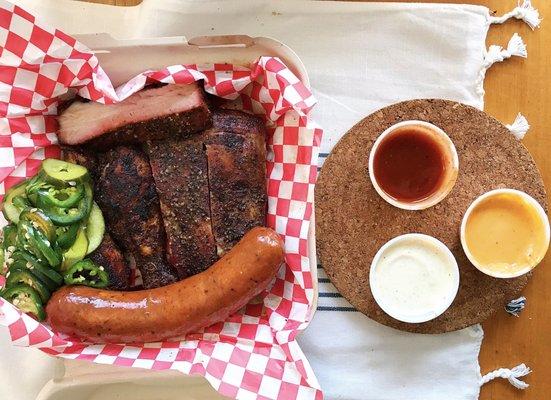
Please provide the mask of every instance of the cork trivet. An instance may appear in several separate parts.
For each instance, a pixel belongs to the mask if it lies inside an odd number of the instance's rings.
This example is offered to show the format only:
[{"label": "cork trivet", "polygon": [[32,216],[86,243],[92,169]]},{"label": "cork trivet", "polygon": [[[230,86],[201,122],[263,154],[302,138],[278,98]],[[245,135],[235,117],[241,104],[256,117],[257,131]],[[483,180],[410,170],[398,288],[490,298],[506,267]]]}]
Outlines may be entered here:
[{"label": "cork trivet", "polygon": [[[472,107],[446,100],[415,100],[396,104],[378,111],[359,122],[341,139],[323,165],[315,190],[317,248],[319,257],[328,276],[343,296],[362,313],[385,325],[406,331],[424,333],[439,333],[457,330],[481,322],[516,296],[529,280],[529,274],[513,279],[496,279],[479,272],[467,259],[462,249],[459,236],[459,228],[462,217],[467,208],[476,197],[492,189],[508,187],[524,191],[531,195],[547,210],[546,195],[541,176],[529,152],[499,121]],[[405,211],[389,205],[374,190],[368,176],[368,159],[370,150],[377,136],[390,126],[400,121],[414,119],[426,121],[441,127],[454,142],[459,156],[459,176],[454,188],[447,198],[435,206],[423,211]],[[448,246],[456,258],[460,269],[460,286],[456,299],[448,310],[439,317],[426,323],[412,324],[399,322],[383,312],[373,299],[369,285],[369,273],[371,261],[380,247],[393,237],[409,232],[418,232],[436,237]]]}]

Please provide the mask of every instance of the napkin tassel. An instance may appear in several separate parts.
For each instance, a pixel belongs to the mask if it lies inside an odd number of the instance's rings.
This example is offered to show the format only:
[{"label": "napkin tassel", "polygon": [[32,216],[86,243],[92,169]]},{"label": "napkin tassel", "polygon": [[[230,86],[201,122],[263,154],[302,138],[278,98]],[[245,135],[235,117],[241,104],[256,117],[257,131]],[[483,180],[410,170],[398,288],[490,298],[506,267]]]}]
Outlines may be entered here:
[{"label": "napkin tassel", "polygon": [[479,74],[477,85],[477,93],[484,96],[484,90],[483,85],[486,72],[492,65],[498,62],[502,62],[510,57],[515,56],[525,58],[527,57],[527,51],[526,46],[521,37],[515,32],[508,43],[507,48],[504,48],[498,45],[491,45],[487,51],[484,58],[482,67]]},{"label": "napkin tassel", "polygon": [[[509,125],[508,123],[506,126],[513,135],[514,135],[517,140],[522,140],[526,134],[530,127],[530,126],[526,118],[519,112],[513,123]],[[510,304],[514,302],[519,300],[518,298],[517,300],[513,300]]]},{"label": "napkin tassel", "polygon": [[480,386],[481,386],[490,381],[497,378],[503,378],[508,380],[510,384],[519,389],[526,389],[530,385],[517,378],[528,375],[532,370],[523,363],[511,369],[501,368],[486,374],[481,378],[480,382]]},{"label": "napkin tassel", "polygon": [[516,317],[519,317],[520,312],[525,308],[526,302],[526,297],[522,296],[518,298],[510,301],[505,307],[506,312]]},{"label": "napkin tassel", "polygon": [[491,16],[489,18],[489,22],[492,24],[501,24],[510,19],[511,18],[515,18],[523,21],[533,30],[539,27],[541,20],[538,10],[533,7],[530,0],[524,0],[522,4],[518,3],[518,6],[511,11],[499,17]]}]

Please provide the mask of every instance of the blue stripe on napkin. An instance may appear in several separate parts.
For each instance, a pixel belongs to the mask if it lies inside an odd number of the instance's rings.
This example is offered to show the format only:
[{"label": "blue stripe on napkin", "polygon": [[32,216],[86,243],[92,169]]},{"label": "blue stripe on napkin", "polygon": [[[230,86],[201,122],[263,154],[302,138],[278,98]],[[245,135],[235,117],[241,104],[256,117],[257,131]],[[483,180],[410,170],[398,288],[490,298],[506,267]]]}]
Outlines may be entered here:
[{"label": "blue stripe on napkin", "polygon": [[317,311],[336,312],[358,312],[338,291],[327,276],[321,264],[318,264],[318,300]]}]

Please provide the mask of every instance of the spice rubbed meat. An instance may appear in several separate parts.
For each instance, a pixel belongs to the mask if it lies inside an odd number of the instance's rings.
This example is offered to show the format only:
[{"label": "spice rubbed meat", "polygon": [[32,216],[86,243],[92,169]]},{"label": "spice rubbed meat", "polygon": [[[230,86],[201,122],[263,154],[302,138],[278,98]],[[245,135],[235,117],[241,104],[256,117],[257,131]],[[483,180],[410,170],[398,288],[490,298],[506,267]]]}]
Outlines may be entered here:
[{"label": "spice rubbed meat", "polygon": [[207,154],[212,225],[218,254],[221,255],[233,247],[247,231],[256,226],[261,226],[265,224],[265,218],[267,197],[266,190],[266,155],[265,130],[263,122],[258,118],[240,111],[228,110],[218,110],[213,115],[213,127],[204,134]]},{"label": "spice rubbed meat", "polygon": [[184,139],[150,142],[145,147],[148,154],[159,198],[166,236],[167,259],[177,272],[179,278],[182,279],[203,271],[215,262],[217,258],[210,217],[207,160],[200,137],[194,137],[189,139]]},{"label": "spice rubbed meat", "polygon": [[[131,270],[120,249],[113,241],[109,233],[105,232],[100,246],[93,252],[88,257],[98,265],[103,267],[108,274],[110,283],[108,288],[116,290],[129,290],[131,286]],[[96,156],[90,152],[84,149],[73,147],[62,147],[64,160],[76,164],[86,167],[93,179],[98,178],[98,160]]]},{"label": "spice rubbed meat", "polygon": [[[90,261],[104,268],[109,277],[109,290],[76,285],[65,286],[54,293],[46,308],[52,330],[98,343],[149,342],[181,337],[200,328],[224,320],[267,287],[284,259],[284,243],[275,231],[264,227],[266,212],[266,148],[264,123],[260,118],[238,111],[228,110],[209,111],[198,85],[168,85],[140,91],[121,103],[106,106],[93,103],[74,102],[62,112],[59,135],[67,160],[87,167],[94,179],[95,198],[103,213],[107,230],[99,247],[89,255]],[[131,273],[128,260],[132,260],[141,273],[144,290],[132,290]]]},{"label": "spice rubbed meat", "polygon": [[70,147],[62,147],[63,155],[64,160],[74,164],[77,164],[85,167],[94,179],[97,177],[98,171],[98,161],[96,156],[87,150],[76,147]]},{"label": "spice rubbed meat", "polygon": [[144,142],[148,140],[157,140],[175,137],[183,137],[205,129],[211,125],[210,112],[207,106],[202,89],[196,84],[184,85],[173,84],[160,87],[147,88],[136,93],[119,103],[106,105],[95,102],[75,101],[65,109],[58,119],[59,124],[58,137],[61,144],[73,145],[86,143],[88,147],[104,150],[115,145]]},{"label": "spice rubbed meat", "polygon": [[109,289],[118,290],[129,290],[131,286],[130,278],[131,278],[129,266],[122,253],[113,241],[109,233],[106,232],[100,245],[96,250],[89,255],[89,258],[99,266],[103,266],[109,277]]},{"label": "spice rubbed meat", "polygon": [[100,158],[101,168],[100,176],[96,184],[97,200],[107,220],[107,224],[114,239],[128,252],[135,258],[137,268],[141,271],[144,288],[152,288],[166,285],[174,282],[178,279],[164,258],[164,250],[165,236],[160,211],[158,198],[148,159],[143,151],[133,147],[119,146],[107,152]]},{"label": "spice rubbed meat", "polygon": [[[145,288],[152,288],[190,277],[207,269],[221,256],[227,252],[253,227],[265,225],[266,203],[266,147],[264,122],[259,118],[240,111],[219,109],[211,113],[207,110],[200,123],[195,124],[193,129],[213,125],[210,129],[192,135],[187,123],[171,121],[173,114],[152,120],[138,119],[128,123],[144,99],[153,100],[149,95],[159,96],[159,91],[173,89],[182,97],[182,90],[193,98],[198,88],[194,85],[170,85],[139,92],[120,104],[122,108],[114,111],[109,107],[108,115],[131,113],[120,120],[101,117],[99,125],[90,123],[92,135],[79,135],[88,141],[79,147],[65,146],[66,160],[87,166],[95,179],[97,201],[104,213],[108,229],[112,236],[92,255],[93,261],[104,266],[113,278],[113,286],[124,290],[130,268],[121,268],[123,258],[133,258],[142,275]],[[187,101],[198,109],[204,109],[203,93],[199,90],[198,101]],[[85,105],[73,104],[64,111],[63,116]],[[90,147],[97,151],[99,144],[105,153],[91,156]],[[84,120],[92,120],[89,107]],[[116,125],[119,133],[105,127]],[[117,249],[115,242],[122,248],[126,257]],[[134,145],[125,144],[135,140],[139,142]]]}]

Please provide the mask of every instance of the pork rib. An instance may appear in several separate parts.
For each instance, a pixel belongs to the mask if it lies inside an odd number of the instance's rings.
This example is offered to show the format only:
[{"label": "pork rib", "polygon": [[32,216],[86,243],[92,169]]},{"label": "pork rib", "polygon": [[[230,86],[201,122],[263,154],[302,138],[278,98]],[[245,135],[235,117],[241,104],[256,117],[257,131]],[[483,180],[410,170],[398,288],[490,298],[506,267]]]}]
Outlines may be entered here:
[{"label": "pork rib", "polygon": [[176,271],[180,279],[199,273],[208,268],[217,259],[209,209],[209,199],[207,161],[202,142],[199,137],[184,139],[150,142],[145,146],[149,159],[159,198],[167,240],[167,259]]},{"label": "pork rib", "polygon": [[58,119],[59,125],[58,136],[60,143],[71,145],[86,143],[90,147],[102,150],[117,145],[164,139],[176,136],[185,136],[208,128],[211,124],[210,113],[206,103],[202,89],[196,84],[183,85],[179,84],[171,84],[160,87],[147,88],[136,93],[119,103],[106,105],[95,102],[75,101],[61,113]]},{"label": "pork rib", "polygon": [[222,255],[234,246],[246,232],[255,226],[265,225],[266,203],[267,199],[266,188],[266,155],[265,130],[263,122],[258,118],[239,111],[221,110],[214,113],[213,118],[213,127],[204,133],[207,155],[211,214],[213,231],[216,243],[218,255]]},{"label": "pork rib", "polygon": [[164,259],[164,246],[165,238],[157,194],[148,159],[144,152],[133,147],[119,146],[105,153],[100,160],[102,164],[100,176],[96,184],[97,192],[97,201],[106,217],[108,226],[113,237],[122,248],[133,256],[142,275],[144,288],[152,288],[166,285],[177,280],[176,275]]}]

